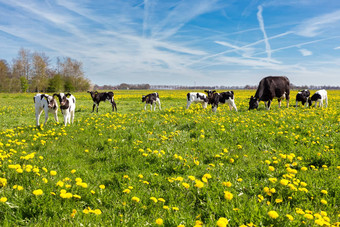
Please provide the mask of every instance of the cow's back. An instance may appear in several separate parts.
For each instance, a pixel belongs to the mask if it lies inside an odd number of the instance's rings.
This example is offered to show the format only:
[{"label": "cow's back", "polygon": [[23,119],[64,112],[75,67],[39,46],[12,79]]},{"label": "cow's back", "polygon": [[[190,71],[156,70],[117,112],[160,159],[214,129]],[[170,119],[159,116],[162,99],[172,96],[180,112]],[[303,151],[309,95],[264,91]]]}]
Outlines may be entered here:
[{"label": "cow's back", "polygon": [[290,90],[289,89],[289,85],[290,83],[288,78],[284,76],[269,76],[264,78],[260,81],[259,86],[256,92],[255,97],[262,101],[267,101],[271,100],[276,97],[280,98],[284,95],[285,95],[289,98],[289,94]]}]

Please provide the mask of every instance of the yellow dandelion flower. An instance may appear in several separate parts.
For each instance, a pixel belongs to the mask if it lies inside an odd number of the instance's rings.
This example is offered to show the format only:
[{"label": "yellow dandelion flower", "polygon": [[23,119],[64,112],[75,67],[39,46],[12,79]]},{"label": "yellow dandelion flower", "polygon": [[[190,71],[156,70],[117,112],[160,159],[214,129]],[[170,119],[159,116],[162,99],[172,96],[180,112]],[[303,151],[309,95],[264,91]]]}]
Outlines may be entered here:
[{"label": "yellow dandelion flower", "polygon": [[100,190],[101,189],[105,189],[105,185],[99,185]]},{"label": "yellow dandelion flower", "polygon": [[157,198],[153,197],[150,197],[150,201],[151,200],[155,203],[159,202],[158,201]]},{"label": "yellow dandelion flower", "polygon": [[34,195],[38,196],[43,194],[43,191],[40,189],[36,189],[38,190],[34,190],[33,193]]},{"label": "yellow dandelion flower", "polygon": [[324,199],[321,199],[321,203],[326,205],[327,203],[328,202]]},{"label": "yellow dandelion flower", "polygon": [[224,191],[224,196],[226,200],[232,200],[233,198],[233,194],[232,193],[228,191]]},{"label": "yellow dandelion flower", "polygon": [[155,221],[157,225],[163,225],[163,219],[159,218],[157,219],[155,220],[157,221]]},{"label": "yellow dandelion flower", "polygon": [[223,217],[221,217],[221,219],[220,217],[216,223],[217,226],[220,227],[226,227],[227,226],[229,221],[227,221],[229,220]]},{"label": "yellow dandelion flower", "polygon": [[190,188],[190,185],[187,183],[182,183],[182,184],[186,189]]},{"label": "yellow dandelion flower", "polygon": [[132,201],[139,203],[140,201],[140,199],[139,198],[134,196],[133,198],[132,196]]},{"label": "yellow dandelion flower", "polygon": [[271,217],[269,218],[276,219],[279,217],[279,214],[275,211],[270,211],[269,210],[268,215]]},{"label": "yellow dandelion flower", "polygon": [[312,214],[305,214],[304,217],[311,220],[314,218]]},{"label": "yellow dandelion flower", "polygon": [[52,170],[51,172],[50,170],[50,175],[53,176],[57,175],[57,172]]},{"label": "yellow dandelion flower", "polygon": [[7,202],[7,198],[5,197],[1,197],[0,200],[0,202],[4,203]]},{"label": "yellow dandelion flower", "polygon": [[286,217],[291,221],[295,220],[294,219],[292,215],[288,214],[286,214]]}]

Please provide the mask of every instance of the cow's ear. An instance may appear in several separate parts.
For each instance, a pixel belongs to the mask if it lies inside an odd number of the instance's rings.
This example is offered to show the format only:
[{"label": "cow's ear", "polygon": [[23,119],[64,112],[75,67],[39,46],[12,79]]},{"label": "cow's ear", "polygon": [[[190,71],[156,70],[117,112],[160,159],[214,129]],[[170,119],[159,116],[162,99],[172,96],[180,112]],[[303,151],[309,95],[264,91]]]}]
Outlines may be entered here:
[{"label": "cow's ear", "polygon": [[47,98],[45,94],[42,94],[41,96],[41,100],[44,98],[46,98],[47,101]]},{"label": "cow's ear", "polygon": [[67,94],[64,95],[66,96],[71,96],[71,93],[67,93]]},{"label": "cow's ear", "polygon": [[212,93],[215,93],[216,91],[217,90],[213,90]]}]

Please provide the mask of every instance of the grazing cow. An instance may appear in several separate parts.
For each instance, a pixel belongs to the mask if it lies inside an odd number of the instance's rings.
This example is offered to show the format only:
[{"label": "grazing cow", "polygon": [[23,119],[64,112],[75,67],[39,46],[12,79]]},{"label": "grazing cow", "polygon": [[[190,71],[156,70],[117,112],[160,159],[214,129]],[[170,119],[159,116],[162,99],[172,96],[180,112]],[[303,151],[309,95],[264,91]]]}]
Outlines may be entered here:
[{"label": "grazing cow", "polygon": [[229,91],[220,93],[217,93],[214,89],[214,91],[209,90],[205,90],[205,91],[208,95],[208,104],[211,104],[212,106],[212,111],[215,112],[216,112],[217,108],[219,103],[223,104],[227,103],[229,106],[229,107],[231,111],[233,107],[237,112],[237,108],[234,101],[234,93],[233,91]]},{"label": "grazing cow", "polygon": [[56,96],[59,98],[61,112],[62,112],[64,119],[64,125],[66,126],[68,122],[70,124],[74,122],[75,108],[76,101],[75,97],[71,94],[70,93],[64,94],[65,93],[61,93],[59,94],[54,94],[53,97]]},{"label": "grazing cow", "polygon": [[113,97],[114,97],[114,93],[112,92],[106,92],[100,93],[96,91],[87,91],[91,96],[94,103],[92,112],[94,112],[95,107],[97,107],[97,114],[98,112],[99,103],[102,101],[104,101],[109,100],[112,106],[112,111],[116,110],[117,113],[117,107]]},{"label": "grazing cow", "polygon": [[159,108],[161,111],[161,103],[159,98],[159,94],[156,92],[149,94],[145,96],[142,96],[142,102],[145,102],[145,105],[144,110],[146,110],[146,107],[149,103],[150,105],[151,111],[152,109],[153,104],[154,106],[154,110],[155,112],[156,108],[157,103]]},{"label": "grazing cow", "polygon": [[296,96],[296,107],[298,106],[298,102],[301,101],[303,106],[304,104],[305,106],[305,102],[308,106],[308,101],[310,97],[310,91],[306,89],[305,90],[299,91]]},{"label": "grazing cow", "polygon": [[187,94],[187,104],[186,109],[188,109],[190,107],[191,103],[202,103],[202,108],[207,108],[208,100],[207,95],[203,93],[193,92],[191,92]]},{"label": "grazing cow", "polygon": [[290,83],[288,78],[284,76],[270,76],[262,79],[260,82],[256,92],[255,97],[251,96],[249,103],[249,110],[258,108],[259,101],[264,101],[267,109],[269,110],[272,102],[273,98],[278,98],[279,105],[279,109],[281,106],[281,100],[286,98],[287,102],[287,107],[289,107],[290,89]]},{"label": "grazing cow", "polygon": [[328,106],[328,102],[327,91],[323,89],[321,90],[319,90],[315,92],[309,100],[309,106],[312,106],[313,102],[315,102],[315,107],[317,107],[317,103],[319,102],[319,107],[323,107],[323,102],[324,100],[326,104],[326,108]]},{"label": "grazing cow", "polygon": [[58,105],[55,99],[51,96],[47,94],[41,94],[37,93],[33,98],[35,105],[35,109],[36,125],[39,126],[40,124],[39,125],[40,116],[43,110],[44,110],[45,114],[45,120],[44,125],[45,125],[48,119],[48,112],[52,112],[57,123],[58,121],[57,111],[58,109]]}]

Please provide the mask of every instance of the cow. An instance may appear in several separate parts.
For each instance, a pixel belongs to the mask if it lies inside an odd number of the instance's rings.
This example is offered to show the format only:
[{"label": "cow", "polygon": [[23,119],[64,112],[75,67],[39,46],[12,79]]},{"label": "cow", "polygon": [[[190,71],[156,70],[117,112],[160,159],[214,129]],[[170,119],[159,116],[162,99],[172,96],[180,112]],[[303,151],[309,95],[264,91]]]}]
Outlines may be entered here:
[{"label": "cow", "polygon": [[323,101],[325,101],[326,107],[328,106],[328,102],[327,91],[323,89],[321,90],[319,90],[314,93],[309,100],[309,106],[312,106],[313,102],[315,102],[315,107],[317,107],[317,103],[319,103],[319,107],[322,107],[323,109]]},{"label": "cow", "polygon": [[66,126],[68,122],[70,124],[74,122],[75,109],[76,101],[75,97],[71,94],[70,93],[64,94],[65,93],[60,93],[58,94],[54,94],[53,97],[56,96],[59,98],[61,112],[62,112],[64,119],[64,125]]},{"label": "cow", "polygon": [[102,101],[106,102],[104,101],[108,100],[111,104],[112,106],[112,110],[114,113],[115,109],[117,113],[117,107],[113,97],[114,97],[114,93],[112,92],[104,92],[100,93],[96,91],[87,91],[88,94],[89,92],[94,103],[93,106],[92,112],[94,112],[95,107],[97,107],[97,114],[98,112],[99,103]]},{"label": "cow", "polygon": [[200,103],[202,104],[202,108],[207,108],[208,100],[207,95],[203,93],[193,92],[189,92],[191,93],[187,93],[187,104],[186,109],[188,109],[190,107],[191,103]]},{"label": "cow", "polygon": [[269,76],[264,78],[260,81],[259,85],[255,94],[255,97],[251,96],[249,103],[249,110],[258,108],[259,101],[264,101],[267,109],[268,110],[270,109],[271,103],[274,98],[278,98],[279,106],[280,109],[281,105],[281,101],[282,99],[286,99],[287,103],[287,107],[289,107],[290,91],[290,82],[288,78],[284,76]]},{"label": "cow", "polygon": [[48,112],[52,112],[57,123],[58,123],[58,118],[57,113],[58,109],[58,105],[55,99],[51,96],[47,94],[41,94],[37,93],[33,98],[35,104],[35,108],[36,126],[38,127],[40,126],[39,119],[40,121],[40,116],[43,110],[45,113],[45,120],[44,125],[45,125],[48,119]]},{"label": "cow", "polygon": [[209,90],[205,90],[205,91],[208,95],[208,104],[211,104],[212,106],[212,111],[215,113],[219,104],[223,104],[227,103],[229,106],[229,107],[231,111],[233,107],[237,112],[237,108],[234,101],[234,93],[233,91],[229,91],[220,93],[217,93],[214,89],[214,91]]},{"label": "cow", "polygon": [[299,106],[298,105],[298,102],[301,101],[303,106],[305,105],[305,102],[308,106],[308,102],[310,97],[310,91],[306,89],[305,90],[299,91],[296,96],[296,103],[295,107]]},{"label": "cow", "polygon": [[152,107],[154,104],[154,110],[155,112],[156,108],[157,103],[159,108],[161,111],[161,103],[159,98],[159,94],[156,92],[149,94],[145,96],[142,96],[142,102],[145,102],[145,105],[144,110],[146,110],[146,107],[149,103],[150,105],[151,110],[152,112]]}]

